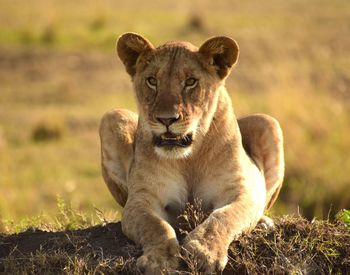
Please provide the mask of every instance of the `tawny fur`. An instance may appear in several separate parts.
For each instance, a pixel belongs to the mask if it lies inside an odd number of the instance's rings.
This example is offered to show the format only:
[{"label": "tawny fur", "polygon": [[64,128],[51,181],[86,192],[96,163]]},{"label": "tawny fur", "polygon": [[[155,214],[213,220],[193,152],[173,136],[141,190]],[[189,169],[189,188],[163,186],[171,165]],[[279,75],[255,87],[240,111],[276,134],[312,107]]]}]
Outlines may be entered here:
[{"label": "tawny fur", "polygon": [[[128,33],[120,37],[117,46],[118,54],[132,78],[138,105],[139,115],[126,110],[118,109],[108,112],[102,119],[100,129],[103,176],[113,196],[120,205],[125,206],[122,219],[123,232],[130,238],[143,246],[144,253],[138,260],[137,265],[148,274],[157,274],[177,267],[180,248],[172,223],[187,203],[197,199],[201,200],[203,210],[210,214],[207,219],[189,234],[182,245],[183,251],[197,260],[202,271],[207,274],[223,269],[227,262],[227,250],[229,245],[240,233],[252,230],[263,216],[265,210],[271,207],[275,201],[282,185],[284,170],[282,131],[277,121],[266,115],[253,115],[237,120],[228,94],[224,85],[225,80],[238,57],[238,46],[232,39],[225,37],[215,37],[205,42],[199,49],[188,42],[172,42],[156,48],[146,39],[136,34]],[[193,133],[193,143],[188,147],[156,147],[153,142],[153,137],[165,133],[167,129],[157,117],[180,117],[176,122],[168,126],[168,130],[180,136]],[[187,87],[185,81],[193,77],[198,83],[193,87]],[[148,77],[156,79],[157,85],[147,84]]]}]

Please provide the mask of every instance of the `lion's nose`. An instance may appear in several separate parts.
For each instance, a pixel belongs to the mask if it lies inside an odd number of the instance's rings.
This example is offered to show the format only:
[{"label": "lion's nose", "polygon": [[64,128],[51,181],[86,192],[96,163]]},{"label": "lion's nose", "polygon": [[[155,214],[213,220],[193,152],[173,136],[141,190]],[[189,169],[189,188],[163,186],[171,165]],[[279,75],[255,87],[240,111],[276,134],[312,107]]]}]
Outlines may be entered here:
[{"label": "lion's nose", "polygon": [[180,119],[180,115],[176,114],[176,115],[169,117],[156,117],[157,121],[158,121],[164,125],[168,127],[169,126]]}]

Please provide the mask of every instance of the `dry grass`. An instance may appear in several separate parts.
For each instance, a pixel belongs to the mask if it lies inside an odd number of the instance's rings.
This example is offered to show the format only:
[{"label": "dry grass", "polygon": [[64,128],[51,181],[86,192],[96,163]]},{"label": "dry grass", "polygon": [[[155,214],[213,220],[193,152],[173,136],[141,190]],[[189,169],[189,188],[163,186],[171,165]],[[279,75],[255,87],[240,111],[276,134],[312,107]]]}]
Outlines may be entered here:
[{"label": "dry grass", "polygon": [[285,217],[276,220],[276,228],[268,231],[256,229],[252,234],[243,236],[237,241],[232,244],[230,248],[231,266],[235,274],[286,274],[345,274],[350,266],[349,250],[350,248],[350,231],[345,226],[324,221],[319,221],[315,220],[311,222],[299,217]]}]

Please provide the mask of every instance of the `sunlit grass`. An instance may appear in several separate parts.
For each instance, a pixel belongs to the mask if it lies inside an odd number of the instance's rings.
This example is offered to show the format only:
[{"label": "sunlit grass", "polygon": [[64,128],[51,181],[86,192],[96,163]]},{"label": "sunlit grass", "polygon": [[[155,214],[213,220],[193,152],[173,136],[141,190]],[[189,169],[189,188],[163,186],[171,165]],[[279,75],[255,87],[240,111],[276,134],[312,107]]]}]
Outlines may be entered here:
[{"label": "sunlit grass", "polygon": [[[350,165],[349,151],[350,117],[349,113],[350,99],[350,54],[348,32],[350,2],[343,0],[331,1],[272,1],[267,3],[230,1],[213,2],[165,1],[144,2],[135,0],[126,2],[104,0],[98,5],[93,1],[85,1],[84,5],[70,1],[48,1],[38,0],[27,3],[16,0],[0,2],[0,194],[5,194],[0,201],[0,215],[2,219],[11,219],[15,222],[27,216],[55,215],[57,194],[79,209],[89,211],[95,206],[100,209],[118,209],[100,176],[98,124],[103,113],[115,107],[127,108],[136,111],[136,106],[129,77],[115,55],[115,39],[125,31],[135,31],[143,34],[156,45],[174,39],[189,40],[198,45],[210,36],[225,34],[237,39],[241,50],[240,59],[227,83],[238,116],[261,112],[273,115],[281,122],[285,137],[286,175],[285,185],[275,211],[279,213],[301,212],[309,217],[316,215],[326,217],[331,209],[349,208],[350,194],[348,190]],[[56,137],[39,141],[34,138],[36,129],[57,130]],[[204,25],[203,29],[193,29],[189,23],[192,15],[200,15]]]},{"label": "sunlit grass", "polygon": [[92,206],[86,209],[86,211],[81,211],[75,208],[61,197],[59,196],[53,199],[55,203],[50,214],[43,212],[37,215],[16,220],[8,219],[2,219],[0,222],[0,233],[12,234],[21,232],[32,229],[37,229],[51,231],[57,231],[74,230],[86,228],[97,225],[104,225],[109,222],[118,221],[120,218],[120,211],[114,210],[104,211]]}]

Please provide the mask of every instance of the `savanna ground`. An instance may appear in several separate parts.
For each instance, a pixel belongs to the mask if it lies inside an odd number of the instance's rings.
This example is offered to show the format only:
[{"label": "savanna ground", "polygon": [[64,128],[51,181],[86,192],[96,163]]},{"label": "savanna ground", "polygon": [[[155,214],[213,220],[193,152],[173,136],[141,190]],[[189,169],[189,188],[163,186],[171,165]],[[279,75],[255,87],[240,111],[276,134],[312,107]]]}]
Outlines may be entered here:
[{"label": "savanna ground", "polygon": [[[347,274],[350,269],[350,212],[340,212],[335,223],[327,221],[314,221],[310,222],[300,217],[275,218],[275,227],[266,229],[258,226],[252,233],[241,236],[238,240],[231,243],[229,250],[229,259],[228,264],[222,274]],[[22,233],[11,235],[0,235],[0,273],[11,274],[141,274],[136,266],[136,259],[142,254],[142,250],[122,234],[120,223],[108,223],[102,219],[99,225],[83,229],[67,230],[54,232],[52,227],[47,231],[30,228]],[[61,205],[60,217],[55,226],[61,229],[72,224],[84,227],[86,220],[66,206]],[[185,213],[180,232],[187,232],[203,220],[202,214],[192,207],[188,207]],[[198,270],[196,261],[190,258],[182,257],[180,261],[180,266],[176,272],[170,274],[201,274]]]},{"label": "savanna ground", "polygon": [[[25,230],[29,227],[52,231],[73,230],[96,225],[98,230],[117,229],[116,224],[98,225],[119,219],[120,211],[107,190],[100,175],[98,125],[100,118],[105,111],[117,107],[136,109],[130,81],[114,51],[115,39],[124,32],[133,31],[143,34],[156,44],[175,39],[188,40],[199,46],[209,36],[224,34],[234,38],[241,47],[240,60],[227,82],[237,116],[260,112],[275,116],[281,123],[285,136],[286,176],[281,194],[272,215],[299,213],[311,220],[315,217],[333,220],[335,214],[342,208],[350,209],[350,157],[350,2],[345,0],[239,1],[124,1],[43,1],[0,0],[0,232],[8,234]],[[340,259],[345,259],[341,267],[349,267],[349,230],[337,222],[310,222],[297,218],[280,218],[273,233],[255,233],[240,240],[232,261],[237,267],[241,256],[247,270],[254,270],[251,259],[262,257],[259,268],[266,266],[279,273],[283,271],[273,259],[284,262],[285,271],[312,272],[322,262],[333,264]],[[57,256],[57,269],[62,271],[62,262],[68,273],[74,270],[98,272],[111,258],[104,254],[96,256],[93,248],[88,254],[98,265],[81,263],[76,250],[87,251],[89,241],[79,242],[72,241],[72,246],[52,246],[51,257]],[[35,268],[45,264],[45,251],[35,250],[31,257],[7,258],[7,269],[12,266],[34,268],[32,272],[41,273]],[[326,258],[316,256],[318,244],[327,248],[323,254]],[[306,252],[298,261],[291,256],[294,250]],[[73,206],[69,216],[62,208],[65,202]],[[59,236],[72,236],[86,231],[73,231]],[[0,238],[0,246],[6,245],[7,237],[3,234]],[[263,254],[269,247],[278,254]],[[244,254],[245,243],[251,245],[248,254]],[[67,261],[62,261],[63,254],[68,252]],[[345,270],[329,268],[328,272]]]}]

